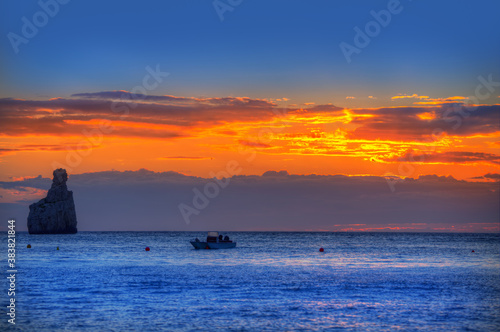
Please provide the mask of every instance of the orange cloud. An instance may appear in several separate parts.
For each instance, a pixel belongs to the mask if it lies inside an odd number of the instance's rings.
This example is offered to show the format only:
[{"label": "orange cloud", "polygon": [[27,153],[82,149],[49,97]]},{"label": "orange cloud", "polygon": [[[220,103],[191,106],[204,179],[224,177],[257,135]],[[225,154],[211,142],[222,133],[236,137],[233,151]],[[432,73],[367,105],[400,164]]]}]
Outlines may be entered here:
[{"label": "orange cloud", "polygon": [[403,94],[405,95],[399,95],[391,97],[392,100],[401,99],[413,98],[416,99],[429,99],[429,96],[420,96],[417,94],[409,95]]},{"label": "orange cloud", "polygon": [[[175,164],[186,165],[179,170],[192,169],[203,173],[208,154],[219,162],[241,158],[241,145],[254,148],[263,164],[276,160],[284,160],[295,169],[313,169],[312,158],[322,158],[323,165],[317,167],[323,172],[329,172],[327,157],[335,161],[335,165],[348,174],[372,174],[374,163],[387,167],[412,148],[420,155],[432,149],[448,155],[430,157],[426,164],[442,165],[481,164],[479,169],[462,174],[469,177],[496,171],[491,167],[497,167],[495,150],[500,132],[498,124],[499,105],[479,105],[473,108],[458,103],[429,106],[362,108],[341,108],[330,104],[324,105],[311,104],[308,108],[289,107],[280,109],[270,101],[245,97],[227,97],[205,98],[166,96],[144,96],[130,104],[119,98],[123,95],[128,98],[134,97],[125,90],[99,93],[75,95],[71,98],[59,98],[52,100],[24,100],[0,99],[0,154],[15,156],[16,162],[26,165],[30,154],[53,151],[49,165],[57,155],[64,161],[66,150],[78,150],[80,141],[87,139],[85,133],[92,132],[104,136],[99,150],[85,160],[91,170],[97,162],[100,170],[110,165],[139,165],[141,160],[163,168],[165,164],[162,160],[176,160]],[[457,150],[481,153],[485,155],[452,155],[455,145]],[[110,131],[98,133],[102,123],[109,124]],[[246,172],[256,172],[261,166],[250,165]],[[456,96],[449,99],[456,101],[463,97]],[[189,164],[193,159],[201,162]],[[380,173],[384,174],[387,170],[381,168]]]},{"label": "orange cloud", "polygon": [[426,101],[414,102],[414,104],[419,105],[439,105],[449,103],[453,103],[462,102],[469,99],[468,97],[456,96],[451,96],[453,97],[441,98],[426,98]]},{"label": "orange cloud", "polygon": [[417,118],[418,117],[423,120],[431,120],[436,119],[436,114],[432,112],[427,112],[423,113],[417,114]]}]

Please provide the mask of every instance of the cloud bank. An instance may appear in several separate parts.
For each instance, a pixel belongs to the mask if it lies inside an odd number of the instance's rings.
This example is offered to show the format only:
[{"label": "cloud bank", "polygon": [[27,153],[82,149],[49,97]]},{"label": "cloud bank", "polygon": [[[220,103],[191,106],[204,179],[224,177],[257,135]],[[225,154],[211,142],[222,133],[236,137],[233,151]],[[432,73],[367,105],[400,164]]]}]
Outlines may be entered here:
[{"label": "cloud bank", "polygon": [[[198,215],[193,215],[189,224],[185,222],[179,210],[179,204],[193,205],[194,189],[203,191],[206,184],[216,180],[189,176],[173,172],[154,172],[143,169],[136,171],[110,171],[70,175],[68,185],[74,194],[80,231],[142,231],[197,230],[250,231],[254,230],[273,231],[355,231],[359,230],[378,231],[434,231],[499,232],[499,189],[498,174],[485,174],[489,181],[481,182],[460,181],[450,177],[432,175],[398,181],[397,191],[391,192],[385,178],[372,176],[352,177],[340,175],[321,176],[315,175],[291,175],[284,171],[269,171],[260,176],[233,176],[230,180]],[[50,186],[51,179],[39,177],[0,183],[4,202],[9,196],[20,199],[1,204],[0,219],[16,218],[18,230],[25,230],[29,204],[41,198]],[[22,193],[32,192],[33,196],[28,199]]]}]

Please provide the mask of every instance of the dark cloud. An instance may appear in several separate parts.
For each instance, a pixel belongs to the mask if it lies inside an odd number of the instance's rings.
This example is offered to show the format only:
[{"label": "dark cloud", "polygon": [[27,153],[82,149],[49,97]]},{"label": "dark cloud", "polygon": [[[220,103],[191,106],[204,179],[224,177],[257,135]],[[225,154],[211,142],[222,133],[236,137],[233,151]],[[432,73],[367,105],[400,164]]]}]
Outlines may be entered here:
[{"label": "dark cloud", "polygon": [[450,151],[439,153],[431,153],[425,154],[408,151],[401,157],[393,157],[388,159],[384,159],[385,161],[394,162],[398,162],[403,161],[407,162],[428,163],[475,163],[482,162],[496,164],[500,164],[500,155],[488,153],[479,152],[457,151]]},{"label": "dark cloud", "polygon": [[[73,94],[71,98],[55,98],[48,100],[25,100],[8,98],[0,99],[0,134],[12,136],[32,134],[51,134],[58,135],[81,134],[82,129],[90,126],[89,121],[103,119],[128,123],[154,124],[170,126],[170,128],[154,130],[144,129],[120,129],[112,134],[119,136],[136,136],[170,138],[186,135],[183,131],[189,127],[208,127],[236,122],[266,121],[289,114],[311,113],[340,114],[345,110],[333,105],[317,105],[307,109],[278,109],[275,103],[262,99],[254,99],[246,97],[197,98],[191,97],[135,95],[127,91],[104,91],[102,92]],[[500,105],[469,107],[462,104],[448,104],[434,107],[403,107],[349,110],[354,114],[351,123],[358,127],[350,133],[351,138],[362,139],[432,140],[434,136],[444,133],[449,135],[462,136],[499,132]]]},{"label": "dark cloud", "polygon": [[[219,190],[219,194],[209,200],[208,206],[192,217],[189,226],[184,222],[178,207],[182,203],[193,206],[194,189],[203,192],[207,183],[216,183],[213,179],[188,176],[174,172],[154,172],[143,169],[138,171],[112,171],[69,175],[68,188],[74,192],[80,230],[134,230],[138,231],[153,230],[296,230],[342,229],[350,224],[364,224],[368,227],[388,227],[417,223],[429,225],[424,230],[432,231],[435,225],[466,227],[472,223],[485,223],[498,227],[499,217],[499,190],[497,182],[470,182],[442,176],[422,176],[417,179],[398,180],[393,193],[385,178],[373,176],[343,176],[297,175],[273,171],[267,172],[262,176],[233,176],[227,186]],[[0,218],[17,217],[19,230],[25,226],[29,202],[21,202],[1,211]],[[30,187],[48,190],[51,180],[39,177],[22,181],[1,182],[0,187],[12,189]]]},{"label": "dark cloud", "polygon": [[207,98],[193,98],[169,96],[154,96],[134,95],[126,91],[107,91],[95,93],[75,94],[73,98],[56,98],[49,100],[21,100],[8,98],[0,100],[0,134],[11,136],[19,136],[31,134],[50,134],[59,135],[82,134],[82,130],[93,126],[87,122],[94,120],[104,120],[124,122],[130,125],[138,123],[147,125],[152,124],[171,126],[173,128],[152,130],[149,128],[121,128],[113,131],[112,135],[119,136],[135,136],[169,138],[187,135],[181,132],[187,127],[207,127],[235,121],[262,121],[269,120],[277,115],[273,112],[274,103],[264,100],[241,97]]},{"label": "dark cloud", "polygon": [[309,112],[328,112],[330,113],[341,112],[345,109],[343,108],[332,105],[317,105],[306,109]]},{"label": "dark cloud", "polygon": [[452,136],[468,136],[476,134],[487,134],[500,131],[500,105],[469,107],[462,104],[449,104],[436,107],[402,107],[371,109],[357,109],[353,110],[355,114],[372,116],[356,118],[352,123],[361,125],[350,135],[354,138],[373,139],[435,140],[443,133]]},{"label": "dark cloud", "polygon": [[25,187],[35,188],[37,189],[48,190],[52,182],[52,180],[51,179],[43,178],[40,174],[39,176],[32,178],[25,179],[20,181],[0,181],[0,188],[7,189],[17,189]]},{"label": "dark cloud", "polygon": [[146,102],[150,101],[159,102],[170,104],[183,104],[190,103],[194,105],[221,105],[235,107],[272,107],[277,105],[273,102],[261,99],[253,99],[246,97],[233,97],[211,98],[180,97],[169,95],[160,96],[154,95],[134,94],[130,92],[122,90],[116,90],[114,91],[107,91],[91,93],[80,93],[71,95],[71,97],[94,99],[120,100],[126,102]]},{"label": "dark cloud", "polygon": [[276,176],[285,177],[290,175],[287,170],[282,170],[278,172],[276,171],[268,171],[262,174],[263,177]]},{"label": "dark cloud", "polygon": [[484,178],[489,179],[491,179],[500,180],[500,174],[498,173],[488,173],[484,175]]},{"label": "dark cloud", "polygon": [[116,90],[112,91],[106,91],[90,93],[79,93],[71,95],[71,97],[81,98],[96,99],[109,99],[113,100],[136,101],[156,101],[175,102],[190,101],[190,98],[170,96],[168,95],[161,96],[138,94],[134,94],[130,92],[123,90]]},{"label": "dark cloud", "polygon": [[500,181],[500,174],[498,173],[488,173],[482,176],[472,177],[472,179],[482,179],[491,180]]}]

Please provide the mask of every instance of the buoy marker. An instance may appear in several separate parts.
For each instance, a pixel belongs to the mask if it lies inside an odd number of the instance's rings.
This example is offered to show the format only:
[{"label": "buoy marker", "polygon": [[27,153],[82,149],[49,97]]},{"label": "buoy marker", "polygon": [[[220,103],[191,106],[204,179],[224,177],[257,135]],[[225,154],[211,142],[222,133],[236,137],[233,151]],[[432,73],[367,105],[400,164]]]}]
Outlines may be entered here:
[{"label": "buoy marker", "polygon": [[319,252],[324,252],[324,248],[321,247],[319,250]]},{"label": "buoy marker", "polygon": [[27,248],[31,248],[31,245],[29,244],[28,243]]},{"label": "buoy marker", "polygon": [[150,251],[150,247],[146,247],[145,250],[146,251]]}]

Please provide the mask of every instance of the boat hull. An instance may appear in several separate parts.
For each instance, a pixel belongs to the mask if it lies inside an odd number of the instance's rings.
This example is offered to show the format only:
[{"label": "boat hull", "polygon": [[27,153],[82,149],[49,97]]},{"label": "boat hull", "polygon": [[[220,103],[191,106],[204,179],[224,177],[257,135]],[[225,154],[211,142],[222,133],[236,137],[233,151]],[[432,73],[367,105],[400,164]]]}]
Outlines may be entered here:
[{"label": "boat hull", "polygon": [[190,241],[191,245],[192,244],[195,249],[224,249],[235,248],[236,246],[236,242],[202,242]]}]

